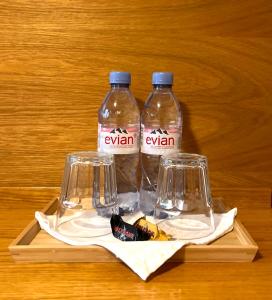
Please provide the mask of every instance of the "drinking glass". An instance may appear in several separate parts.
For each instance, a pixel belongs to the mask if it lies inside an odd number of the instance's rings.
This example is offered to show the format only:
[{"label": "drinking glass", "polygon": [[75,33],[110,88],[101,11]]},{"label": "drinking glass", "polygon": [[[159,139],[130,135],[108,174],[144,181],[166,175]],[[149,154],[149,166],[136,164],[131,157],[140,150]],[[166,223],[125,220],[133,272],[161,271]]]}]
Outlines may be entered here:
[{"label": "drinking glass", "polygon": [[110,218],[113,213],[118,214],[119,210],[117,196],[115,165],[113,155],[88,151],[69,154],[66,160],[64,173],[56,219],[55,227],[57,231],[65,235],[80,237],[89,237],[105,235],[111,232],[110,222]]},{"label": "drinking glass", "polygon": [[172,234],[173,238],[180,239],[192,239],[204,237],[210,234],[214,231],[214,221],[212,207],[212,200],[210,190],[208,174],[208,164],[205,156],[195,154],[179,153],[161,157],[158,179],[157,194],[157,202],[155,208],[155,217],[159,219],[159,227],[168,233]]}]

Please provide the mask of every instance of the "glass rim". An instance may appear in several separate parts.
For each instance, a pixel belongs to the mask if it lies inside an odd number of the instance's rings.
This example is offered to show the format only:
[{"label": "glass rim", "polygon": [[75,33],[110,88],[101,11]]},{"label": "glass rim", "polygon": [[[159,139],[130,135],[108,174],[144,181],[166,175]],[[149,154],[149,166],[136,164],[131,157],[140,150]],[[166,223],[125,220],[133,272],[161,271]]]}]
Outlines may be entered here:
[{"label": "glass rim", "polygon": [[174,153],[166,155],[162,155],[161,159],[162,161],[169,160],[173,160],[181,162],[189,162],[193,161],[202,162],[207,162],[207,158],[206,156],[194,153],[190,153],[176,152],[178,153]]},{"label": "glass rim", "polygon": [[114,161],[114,157],[113,154],[103,153],[105,152],[93,151],[79,151],[77,152],[73,152],[68,154],[67,157],[68,160],[72,160],[70,159],[77,161],[85,160],[93,162],[95,161],[96,162],[98,161],[103,163],[104,162],[110,160],[110,161]]}]

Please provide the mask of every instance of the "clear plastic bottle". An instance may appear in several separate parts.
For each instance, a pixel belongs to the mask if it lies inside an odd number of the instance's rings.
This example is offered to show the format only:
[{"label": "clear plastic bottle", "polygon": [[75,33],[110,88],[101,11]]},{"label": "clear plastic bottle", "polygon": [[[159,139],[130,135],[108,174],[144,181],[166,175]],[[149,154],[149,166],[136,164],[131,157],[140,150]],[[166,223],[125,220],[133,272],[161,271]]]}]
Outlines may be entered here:
[{"label": "clear plastic bottle", "polygon": [[169,72],[155,72],[152,76],[153,91],[152,91],[144,105],[144,109],[141,115],[141,153],[142,175],[140,194],[140,208],[146,215],[153,215],[156,199],[157,178],[159,169],[159,163],[161,155],[166,155],[172,153],[179,152],[181,148],[182,124],[182,114],[180,105],[172,90],[173,78],[173,74]]},{"label": "clear plastic bottle", "polygon": [[139,158],[140,117],[140,113],[135,99],[129,88],[131,77],[130,73],[124,72],[110,72],[110,80],[111,88],[101,106],[98,115],[98,151],[114,154],[116,167],[117,191],[121,214],[131,213],[137,210],[139,206],[138,178]]}]

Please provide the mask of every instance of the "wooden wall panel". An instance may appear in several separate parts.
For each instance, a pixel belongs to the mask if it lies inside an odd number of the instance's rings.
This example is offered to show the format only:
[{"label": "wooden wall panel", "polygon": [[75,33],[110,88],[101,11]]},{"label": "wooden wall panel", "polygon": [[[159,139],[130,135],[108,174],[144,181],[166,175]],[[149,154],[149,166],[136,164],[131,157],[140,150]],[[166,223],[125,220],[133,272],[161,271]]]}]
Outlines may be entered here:
[{"label": "wooden wall panel", "polygon": [[208,156],[213,187],[249,187],[258,186],[271,187],[272,165],[271,154],[272,102],[272,32],[272,1],[166,1],[162,0],[154,1],[34,1],[0,1],[0,186],[59,186],[65,155],[71,151],[96,149],[97,111],[108,88],[108,71],[113,70],[127,70],[132,72],[133,80],[132,89],[141,107],[151,87],[150,82],[151,73],[155,70],[172,70],[175,75],[175,91],[182,103],[184,111],[184,151],[202,153]]}]

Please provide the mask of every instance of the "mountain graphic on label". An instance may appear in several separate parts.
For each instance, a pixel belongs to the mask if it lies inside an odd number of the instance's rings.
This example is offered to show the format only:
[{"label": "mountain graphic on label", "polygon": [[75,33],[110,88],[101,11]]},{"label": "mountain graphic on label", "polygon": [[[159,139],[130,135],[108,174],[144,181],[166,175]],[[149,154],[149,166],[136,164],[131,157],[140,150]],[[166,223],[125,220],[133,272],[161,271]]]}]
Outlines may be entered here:
[{"label": "mountain graphic on label", "polygon": [[157,129],[152,130],[150,134],[156,134],[158,132],[160,134],[164,134],[168,135],[168,131],[166,130],[162,130],[160,127],[159,129],[155,130]]},{"label": "mountain graphic on label", "polygon": [[112,130],[109,132],[114,134],[118,133],[122,134],[123,133],[128,134],[127,130],[125,129],[120,128],[116,128]]},{"label": "mountain graphic on label", "polygon": [[163,132],[160,128],[156,131],[159,132],[161,134],[163,134]]}]

